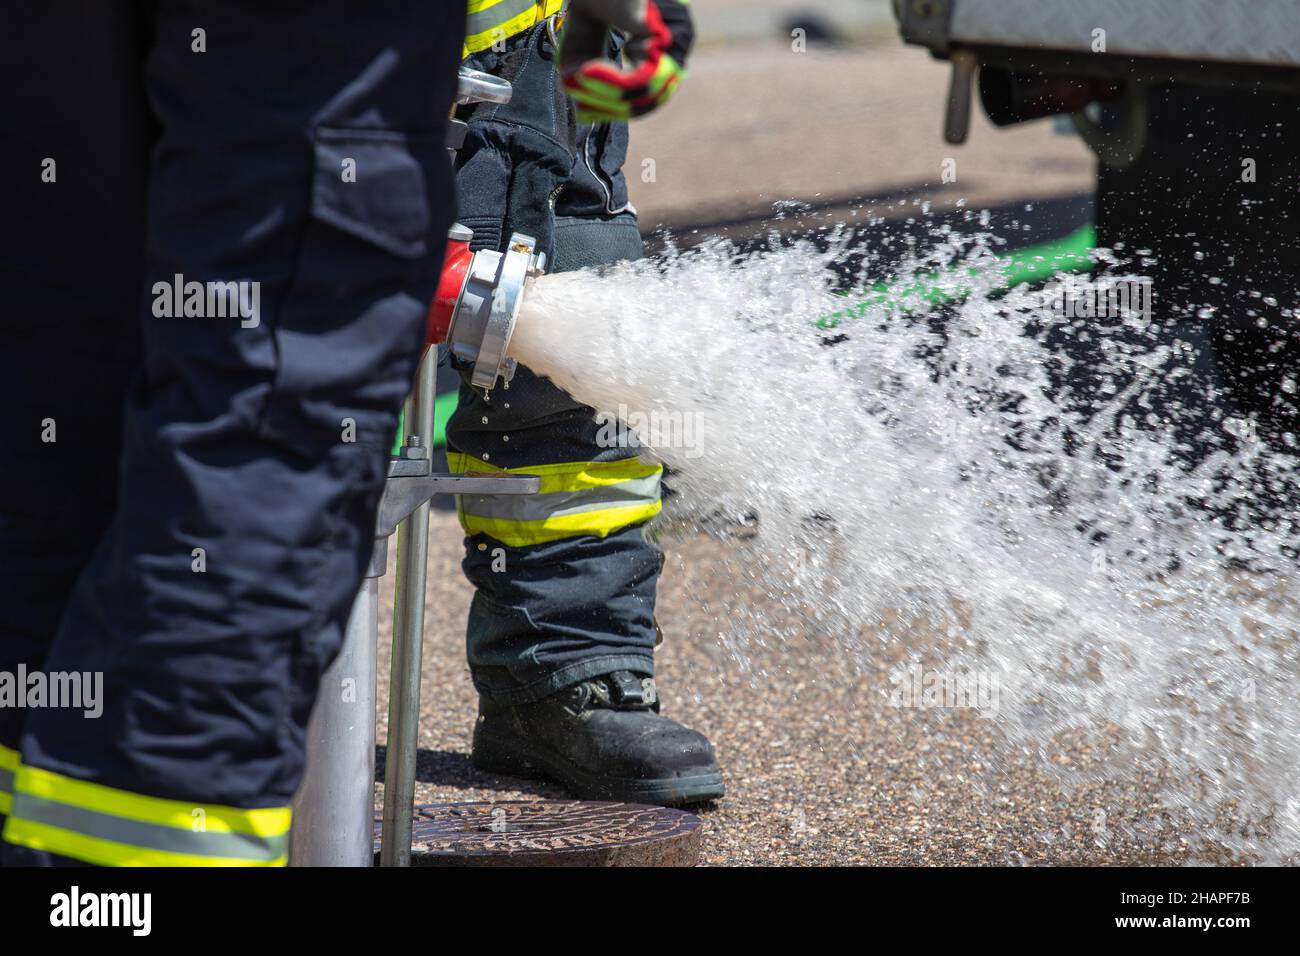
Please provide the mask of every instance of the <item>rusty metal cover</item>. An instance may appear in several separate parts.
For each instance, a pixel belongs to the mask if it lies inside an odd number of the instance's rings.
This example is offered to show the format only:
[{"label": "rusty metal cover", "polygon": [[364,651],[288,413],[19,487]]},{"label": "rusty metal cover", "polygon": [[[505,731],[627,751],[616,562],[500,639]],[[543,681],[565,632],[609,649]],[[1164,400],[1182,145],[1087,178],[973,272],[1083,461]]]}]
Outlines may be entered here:
[{"label": "rusty metal cover", "polygon": [[[702,820],[692,813],[660,807],[612,802],[542,800],[423,805],[414,808],[412,847],[412,866],[694,866],[698,860],[703,835]],[[379,825],[375,831],[378,852]]]}]

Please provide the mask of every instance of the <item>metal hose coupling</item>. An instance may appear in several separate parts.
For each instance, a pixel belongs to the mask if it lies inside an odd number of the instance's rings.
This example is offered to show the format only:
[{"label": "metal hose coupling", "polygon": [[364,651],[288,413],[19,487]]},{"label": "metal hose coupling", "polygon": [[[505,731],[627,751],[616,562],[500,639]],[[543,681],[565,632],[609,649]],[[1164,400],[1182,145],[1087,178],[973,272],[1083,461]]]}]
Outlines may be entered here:
[{"label": "metal hose coupling", "polygon": [[452,355],[461,362],[472,365],[471,381],[474,386],[489,389],[496,386],[498,378],[509,383],[517,363],[507,353],[525,292],[532,280],[542,275],[546,265],[545,254],[537,252],[535,238],[515,232],[504,252],[489,250],[470,251],[473,231],[458,223],[450,230],[446,257],[440,282],[428,316],[428,340],[430,344],[449,344]]}]

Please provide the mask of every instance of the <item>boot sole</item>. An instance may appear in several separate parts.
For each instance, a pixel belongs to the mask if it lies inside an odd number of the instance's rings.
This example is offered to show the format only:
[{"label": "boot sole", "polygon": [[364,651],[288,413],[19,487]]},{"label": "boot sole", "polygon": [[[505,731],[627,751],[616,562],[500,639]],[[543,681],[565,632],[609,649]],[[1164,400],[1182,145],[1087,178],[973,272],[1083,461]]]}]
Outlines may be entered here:
[{"label": "boot sole", "polygon": [[613,778],[584,772],[559,755],[532,747],[526,749],[516,741],[497,736],[476,727],[471,756],[471,763],[480,771],[531,779],[547,779],[560,783],[578,798],[611,800],[673,807],[703,803],[721,798],[725,792],[721,771],[715,770],[683,776],[644,779],[638,778]]}]

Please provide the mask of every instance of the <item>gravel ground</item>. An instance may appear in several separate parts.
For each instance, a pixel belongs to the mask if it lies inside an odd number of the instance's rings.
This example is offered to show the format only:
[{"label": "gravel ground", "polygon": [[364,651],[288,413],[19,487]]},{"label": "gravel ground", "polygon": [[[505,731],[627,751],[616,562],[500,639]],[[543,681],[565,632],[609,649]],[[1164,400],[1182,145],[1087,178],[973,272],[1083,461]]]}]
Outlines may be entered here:
[{"label": "gravel ground", "polygon": [[[1188,855],[1177,823],[1160,812],[1149,784],[1096,784],[1067,792],[1043,766],[1024,761],[991,763],[981,757],[995,742],[994,724],[970,710],[920,711],[889,707],[883,670],[855,670],[842,650],[844,634],[809,634],[795,646],[751,647],[738,657],[718,635],[728,633],[728,607],[773,610],[764,594],[741,594],[723,565],[728,545],[703,536],[669,545],[658,615],[667,638],[658,655],[665,712],[707,733],[715,743],[727,780],[727,798],[702,811],[708,825],[704,861],[710,864],[989,864],[1178,862]],[[848,219],[866,207],[891,219],[911,215],[923,200],[941,209],[964,197],[972,209],[1075,195],[1091,190],[1094,162],[1079,141],[1042,122],[1008,131],[993,130],[978,114],[968,146],[946,147],[939,134],[948,72],[924,53],[881,40],[880,4],[814,3],[859,45],[815,46],[798,55],[772,33],[792,5],[721,0],[710,7],[692,75],[670,109],[636,124],[628,167],[645,232],[664,225],[683,232],[754,234],[777,200],[801,199],[829,218]],[[463,633],[470,592],[458,569],[461,535],[452,513],[433,513],[417,802],[558,797],[560,790],[474,771],[467,760],[476,702],[464,660]],[[940,162],[950,156],[958,160],[958,183],[939,184]],[[381,621],[381,673],[386,675],[390,621]],[[381,685],[379,740],[386,736],[386,691]],[[653,183],[636,177],[646,159],[656,160]],[[1076,749],[1059,760],[1084,763],[1091,755]],[[383,579],[389,609],[393,578]]]}]

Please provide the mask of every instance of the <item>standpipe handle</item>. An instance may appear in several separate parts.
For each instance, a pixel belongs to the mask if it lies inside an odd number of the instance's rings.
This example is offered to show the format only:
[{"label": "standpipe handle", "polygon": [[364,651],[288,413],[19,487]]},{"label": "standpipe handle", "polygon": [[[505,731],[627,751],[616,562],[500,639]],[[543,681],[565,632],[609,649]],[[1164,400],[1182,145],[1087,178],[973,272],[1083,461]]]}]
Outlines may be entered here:
[{"label": "standpipe handle", "polygon": [[482,102],[501,104],[509,103],[513,93],[513,87],[509,81],[480,71],[465,69],[460,69],[456,101],[458,105],[466,105],[471,103]]}]

